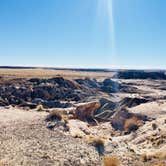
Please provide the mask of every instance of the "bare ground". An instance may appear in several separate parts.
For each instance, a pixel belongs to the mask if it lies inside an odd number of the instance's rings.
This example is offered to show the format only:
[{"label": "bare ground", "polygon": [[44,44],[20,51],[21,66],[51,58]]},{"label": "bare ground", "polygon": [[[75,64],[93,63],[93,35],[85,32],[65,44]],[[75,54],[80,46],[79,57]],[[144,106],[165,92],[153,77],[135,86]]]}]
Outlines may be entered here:
[{"label": "bare ground", "polygon": [[46,166],[53,165],[57,166],[62,165],[100,165],[100,161],[98,155],[93,146],[89,146],[79,139],[75,139],[69,136],[67,136],[60,132],[48,130],[43,123],[44,123],[43,119],[44,119],[46,113],[19,110],[17,109],[7,109],[1,108],[0,113],[0,161],[3,165],[16,166],[22,165],[25,166],[30,165],[41,166],[45,165]]}]

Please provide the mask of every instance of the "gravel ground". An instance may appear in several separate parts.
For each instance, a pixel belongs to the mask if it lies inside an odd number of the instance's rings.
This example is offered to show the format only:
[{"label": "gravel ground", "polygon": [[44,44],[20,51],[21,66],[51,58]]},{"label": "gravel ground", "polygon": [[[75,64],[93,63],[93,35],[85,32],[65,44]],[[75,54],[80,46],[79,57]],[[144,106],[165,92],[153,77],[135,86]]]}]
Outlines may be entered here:
[{"label": "gravel ground", "polygon": [[0,108],[0,164],[3,163],[4,165],[17,166],[22,166],[20,165],[27,166],[57,166],[66,165],[78,166],[76,165],[86,166],[90,165],[92,166],[101,165],[99,157],[94,147],[88,145],[84,142],[79,139],[75,139],[71,137],[57,131],[53,131],[46,129],[43,119],[45,117],[45,113],[31,112],[24,111],[20,110],[4,109]]}]

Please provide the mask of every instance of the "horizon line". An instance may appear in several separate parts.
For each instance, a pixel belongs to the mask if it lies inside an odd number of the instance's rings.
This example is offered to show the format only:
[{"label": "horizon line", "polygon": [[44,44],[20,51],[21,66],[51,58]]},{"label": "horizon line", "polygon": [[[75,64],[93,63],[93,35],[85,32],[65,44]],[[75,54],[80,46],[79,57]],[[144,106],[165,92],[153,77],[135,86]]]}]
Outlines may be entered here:
[{"label": "horizon line", "polygon": [[162,68],[143,68],[143,67],[141,68],[137,67],[139,68],[129,67],[102,67],[104,68],[100,67],[62,67],[56,66],[58,67],[48,66],[44,66],[40,65],[42,66],[28,65],[0,65],[0,69],[6,68],[7,69],[39,69],[37,68],[46,69],[61,70],[95,70],[111,72],[111,70],[115,71],[118,70],[116,71],[121,70],[155,70],[166,71],[166,69]]}]

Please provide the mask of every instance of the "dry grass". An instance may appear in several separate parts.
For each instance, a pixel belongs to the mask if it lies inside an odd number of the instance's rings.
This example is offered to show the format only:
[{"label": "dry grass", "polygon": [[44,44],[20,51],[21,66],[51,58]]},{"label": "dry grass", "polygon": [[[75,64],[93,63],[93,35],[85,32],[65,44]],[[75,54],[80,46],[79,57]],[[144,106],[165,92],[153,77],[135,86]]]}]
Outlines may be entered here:
[{"label": "dry grass", "polygon": [[102,138],[97,136],[91,136],[93,135],[87,137],[87,142],[90,144],[96,145],[99,144],[104,145],[105,143],[105,139]]},{"label": "dry grass", "polygon": [[58,70],[46,69],[39,68],[35,69],[0,69],[0,76],[16,78],[51,78],[57,76],[62,76],[68,78],[75,78],[86,77],[101,78],[110,77],[114,75],[116,73],[112,72],[83,72],[79,71],[63,70]]},{"label": "dry grass", "polygon": [[166,160],[166,151],[161,151],[156,153],[155,152],[154,157],[159,159]]},{"label": "dry grass", "polygon": [[133,117],[131,118],[126,120],[124,126],[124,130],[129,132],[137,130],[141,123],[141,122],[137,117]]},{"label": "dry grass", "polygon": [[166,166],[166,163],[162,162],[158,162],[160,163],[156,163],[151,166]]},{"label": "dry grass", "polygon": [[157,124],[156,123],[152,123],[152,129],[155,130],[157,129]]},{"label": "dry grass", "polygon": [[158,163],[156,163],[151,166],[166,166],[166,163],[160,162]]},{"label": "dry grass", "polygon": [[39,104],[41,105],[37,105],[36,110],[37,111],[44,111],[45,110],[43,106],[44,105]]},{"label": "dry grass", "polygon": [[162,160],[166,160],[166,146],[163,146],[161,149],[157,150],[156,151],[152,153],[153,152],[149,153],[146,153],[141,155],[142,160],[145,162],[149,161],[147,160],[157,159]]},{"label": "dry grass", "polygon": [[87,139],[87,143],[93,145],[96,149],[98,151],[99,155],[103,155],[105,150],[105,139],[101,138],[102,137],[92,136],[88,136]]},{"label": "dry grass", "polygon": [[148,160],[147,156],[144,152],[142,155],[141,153],[141,159],[143,162],[147,162]]},{"label": "dry grass", "polygon": [[77,132],[73,135],[71,135],[75,138],[84,138],[84,135],[79,132]]},{"label": "dry grass", "polygon": [[117,156],[113,155],[115,156],[104,156],[103,159],[103,166],[119,166],[120,165],[119,158],[118,160]]},{"label": "dry grass", "polygon": [[68,123],[68,117],[65,115],[64,115],[62,111],[56,110],[54,110],[50,112],[49,115],[48,114],[45,120],[48,121],[55,121],[53,120],[64,121],[66,123]]}]

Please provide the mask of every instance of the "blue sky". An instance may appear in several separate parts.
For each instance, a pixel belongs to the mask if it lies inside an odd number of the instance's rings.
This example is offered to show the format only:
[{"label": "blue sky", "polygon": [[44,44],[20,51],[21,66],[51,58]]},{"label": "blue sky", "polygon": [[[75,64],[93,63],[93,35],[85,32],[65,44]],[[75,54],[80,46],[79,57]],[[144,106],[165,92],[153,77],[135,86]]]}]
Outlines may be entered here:
[{"label": "blue sky", "polygon": [[[166,0],[113,0],[112,11],[112,18],[109,17],[106,5],[100,6],[102,3],[106,3],[110,0],[0,0],[0,65],[50,66],[55,67],[86,67],[93,68],[97,67],[102,68],[166,68],[166,11],[165,13],[166,4]],[[110,22],[112,22],[114,27],[114,35],[112,32]],[[114,50],[112,47],[112,38],[114,38]]]}]

